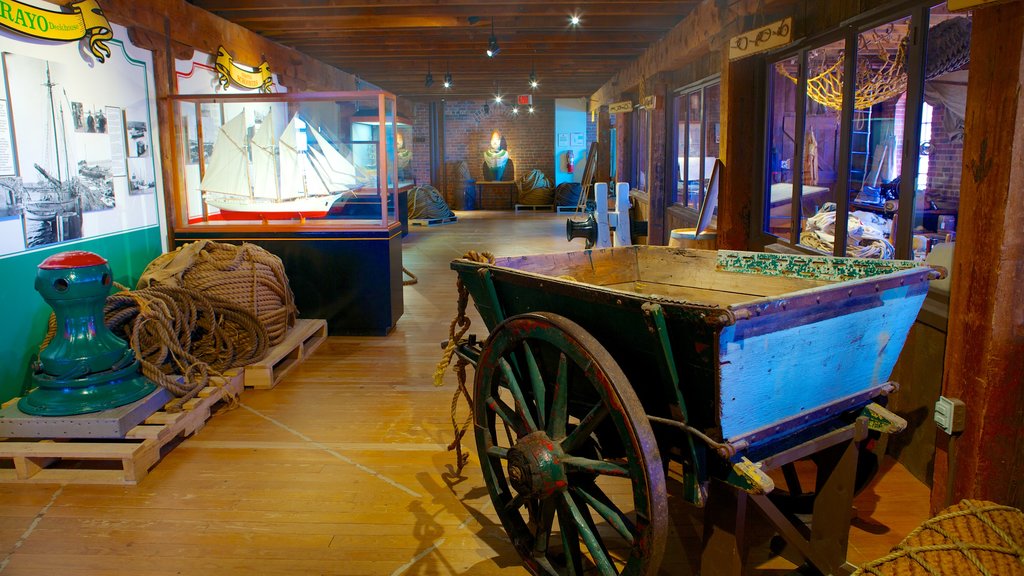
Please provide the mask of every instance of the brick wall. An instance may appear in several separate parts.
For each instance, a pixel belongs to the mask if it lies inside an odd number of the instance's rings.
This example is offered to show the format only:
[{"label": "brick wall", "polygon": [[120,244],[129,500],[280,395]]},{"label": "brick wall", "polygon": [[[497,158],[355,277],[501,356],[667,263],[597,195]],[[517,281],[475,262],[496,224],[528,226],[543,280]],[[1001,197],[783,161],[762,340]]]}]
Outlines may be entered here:
[{"label": "brick wall", "polygon": [[441,183],[430,182],[430,166],[429,107],[428,103],[417,102],[414,106],[414,117],[410,119],[413,123],[412,162],[412,174],[417,184],[429,184],[441,190]]},{"label": "brick wall", "polygon": [[945,110],[942,105],[936,105],[933,109],[932,113],[930,149],[929,156],[927,192],[930,197],[941,197],[953,199],[959,199],[962,168],[963,141],[951,141],[943,122]]},{"label": "brick wall", "polygon": [[[445,103],[445,160],[449,172],[454,172],[455,164],[465,160],[473,179],[483,180],[481,169],[484,151],[489,148],[490,135],[495,130],[499,130],[505,139],[510,158],[514,163],[517,178],[535,169],[540,170],[550,181],[554,173],[554,100],[534,97],[535,114],[529,115],[521,106],[519,115],[512,115],[510,106],[506,104],[499,105],[487,100],[450,100]],[[445,191],[445,196],[450,198],[450,192]]]}]

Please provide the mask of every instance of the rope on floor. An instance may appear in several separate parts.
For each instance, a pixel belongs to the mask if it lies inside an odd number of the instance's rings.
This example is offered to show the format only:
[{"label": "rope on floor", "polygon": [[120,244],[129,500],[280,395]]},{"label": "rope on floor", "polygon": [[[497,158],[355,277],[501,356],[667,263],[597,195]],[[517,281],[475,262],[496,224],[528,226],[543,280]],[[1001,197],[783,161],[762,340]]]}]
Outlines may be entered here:
[{"label": "rope on floor", "polygon": [[[454,438],[447,448],[456,452],[457,474],[461,474],[462,470],[468,462],[469,454],[463,452],[462,441],[473,421],[473,402],[466,386],[466,360],[460,357],[456,360],[453,370],[457,376],[458,386],[451,401],[450,412]],[[456,284],[458,294],[456,315],[450,324],[448,341],[434,374],[434,386],[443,386],[444,373],[452,361],[458,344],[470,328],[471,320],[465,313],[469,300],[468,290],[459,277]],[[463,259],[477,262],[494,263],[494,256],[488,252],[470,251],[463,255]],[[469,413],[460,425],[457,416],[457,407],[461,396],[469,407]]]}]

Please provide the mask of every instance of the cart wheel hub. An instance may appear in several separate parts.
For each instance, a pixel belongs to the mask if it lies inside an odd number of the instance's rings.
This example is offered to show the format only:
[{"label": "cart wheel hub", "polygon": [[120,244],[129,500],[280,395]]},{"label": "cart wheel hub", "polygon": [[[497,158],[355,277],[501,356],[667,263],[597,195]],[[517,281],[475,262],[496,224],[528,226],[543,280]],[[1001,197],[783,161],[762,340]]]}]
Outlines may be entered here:
[{"label": "cart wheel hub", "polygon": [[521,438],[508,454],[508,478],[513,487],[518,493],[535,498],[547,498],[567,488],[566,472],[562,462],[565,455],[558,444],[550,440],[544,432],[538,431]]}]

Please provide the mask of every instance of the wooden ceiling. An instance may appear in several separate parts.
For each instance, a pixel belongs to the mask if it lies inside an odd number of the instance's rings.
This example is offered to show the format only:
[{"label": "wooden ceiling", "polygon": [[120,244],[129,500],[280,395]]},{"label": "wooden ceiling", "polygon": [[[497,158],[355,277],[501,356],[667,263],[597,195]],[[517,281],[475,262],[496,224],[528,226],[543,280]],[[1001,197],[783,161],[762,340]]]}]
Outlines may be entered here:
[{"label": "wooden ceiling", "polygon": [[[529,76],[534,69],[540,86],[533,92],[539,97],[589,97],[615,74],[682,20],[699,1],[661,0],[592,2],[584,0],[574,3],[545,0],[474,2],[466,0],[190,0],[193,4],[399,95],[411,98],[452,97],[466,98],[530,93]],[[494,59],[485,56],[492,24],[501,51]],[[450,72],[454,86],[446,90],[442,85],[446,71]],[[430,88],[424,85],[429,66],[434,82]],[[574,13],[581,17],[579,26],[571,26],[569,20]]]}]

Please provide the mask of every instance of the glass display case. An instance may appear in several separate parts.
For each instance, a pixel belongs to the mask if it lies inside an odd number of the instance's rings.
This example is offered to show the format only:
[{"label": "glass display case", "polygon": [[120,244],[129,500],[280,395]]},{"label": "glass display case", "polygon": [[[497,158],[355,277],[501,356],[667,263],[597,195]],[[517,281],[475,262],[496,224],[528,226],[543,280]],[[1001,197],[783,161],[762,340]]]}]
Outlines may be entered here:
[{"label": "glass display case", "polygon": [[304,318],[326,318],[331,335],[386,335],[394,328],[404,309],[402,286],[401,213],[406,210],[398,189],[396,98],[387,92],[359,92],[173,96],[175,140],[173,182],[174,244],[205,240],[255,243],[281,258],[300,312]]},{"label": "glass display case", "polygon": [[175,188],[176,229],[210,226],[216,227],[305,228],[388,228],[398,222],[398,171],[405,153],[399,152],[407,137],[397,125],[395,96],[384,92],[317,93],[174,96],[178,178]]},{"label": "glass display case", "polygon": [[[415,184],[413,175],[412,162],[413,125],[409,120],[401,116],[396,116],[394,124],[389,123],[384,126],[387,141],[394,139],[395,145],[394,155],[389,157],[396,167],[397,175],[397,186],[400,191]],[[352,118],[351,140],[354,145],[365,142],[375,142],[379,140],[381,126],[376,110],[370,110]],[[360,157],[359,160],[367,162],[367,166],[376,163],[376,158],[372,156],[365,158]],[[366,153],[372,153],[372,147],[365,149]]]}]

